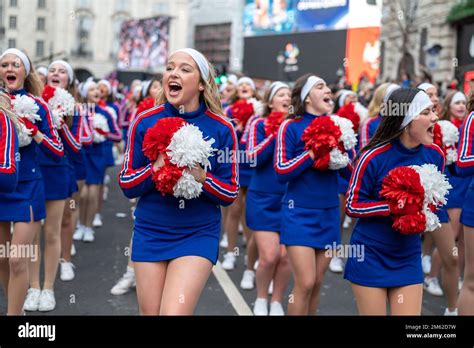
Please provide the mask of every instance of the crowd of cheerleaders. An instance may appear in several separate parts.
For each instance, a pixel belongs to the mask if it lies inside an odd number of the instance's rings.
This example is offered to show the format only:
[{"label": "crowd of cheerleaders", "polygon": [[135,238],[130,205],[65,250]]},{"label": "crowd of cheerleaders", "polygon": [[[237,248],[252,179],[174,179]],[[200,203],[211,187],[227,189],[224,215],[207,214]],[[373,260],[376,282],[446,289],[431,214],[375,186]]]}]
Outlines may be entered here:
[{"label": "crowd of cheerleaders", "polygon": [[[0,93],[0,242],[7,246],[38,245],[42,226],[45,233],[43,257],[45,269],[42,287],[39,276],[40,258],[32,260],[15,255],[0,259],[0,278],[6,295],[9,315],[18,315],[28,311],[50,311],[55,308],[54,285],[59,265],[61,281],[74,279],[73,240],[94,241],[94,227],[102,224],[99,213],[103,202],[107,166],[114,166],[113,146],[124,154],[118,184],[134,206],[134,226],[131,240],[132,252],[126,272],[110,292],[119,296],[135,286],[141,315],[192,314],[213,266],[218,262],[219,244],[227,250],[220,265],[226,270],[235,269],[239,229],[243,229],[246,246],[246,266],[240,286],[244,289],[256,288],[257,296],[253,309],[255,315],[284,315],[283,303],[288,301],[288,315],[312,315],[316,313],[326,269],[342,272],[351,285],[360,314],[387,314],[387,301],[390,314],[421,314],[423,288],[433,295],[446,296],[446,315],[474,314],[474,206],[468,203],[474,200],[474,134],[474,102],[456,90],[439,102],[436,86],[425,82],[413,89],[385,83],[377,87],[367,108],[360,104],[357,94],[345,89],[333,94],[322,78],[309,74],[300,77],[292,87],[282,82],[273,82],[261,97],[252,78],[232,76],[218,88],[212,66],[202,54],[193,49],[180,49],[169,56],[163,78],[133,83],[128,94],[117,100],[110,82],[90,79],[78,85],[72,67],[61,59],[36,72],[27,55],[16,49],[7,49],[0,57],[0,77],[4,88]],[[348,216],[356,219],[347,251],[340,254],[341,233]],[[292,275],[295,282],[289,300],[284,298]],[[442,288],[437,280],[442,275]]]}]

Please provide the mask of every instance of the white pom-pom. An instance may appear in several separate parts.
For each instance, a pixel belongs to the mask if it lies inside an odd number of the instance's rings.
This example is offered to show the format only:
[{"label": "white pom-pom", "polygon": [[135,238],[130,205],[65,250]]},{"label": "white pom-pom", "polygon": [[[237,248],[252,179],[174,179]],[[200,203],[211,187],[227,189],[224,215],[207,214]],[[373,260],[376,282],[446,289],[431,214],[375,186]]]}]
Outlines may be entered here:
[{"label": "white pom-pom", "polygon": [[105,135],[103,135],[96,131],[96,129],[98,129],[106,133],[109,133],[110,131],[108,124],[107,118],[101,114],[99,113],[95,113],[93,117],[93,120],[92,125],[94,130],[93,135],[94,135],[93,139],[94,143],[101,143],[105,141],[107,139]]},{"label": "white pom-pom", "polygon": [[343,143],[345,149],[348,150],[352,149],[357,143],[357,136],[353,129],[353,123],[348,119],[335,115],[331,115],[330,117],[333,122],[340,128],[342,134],[339,141]]},{"label": "white pom-pom", "polygon": [[173,188],[173,195],[177,198],[193,199],[199,197],[202,192],[203,185],[195,180],[195,179],[188,171],[184,171],[182,175]]},{"label": "white pom-pom", "polygon": [[457,150],[455,147],[451,147],[446,149],[446,165],[450,165],[456,162],[457,160]]},{"label": "white pom-pom", "polygon": [[56,88],[55,93],[53,97],[49,99],[48,103],[51,113],[53,121],[54,126],[58,129],[62,127],[63,122],[62,121],[64,116],[73,116],[74,113],[75,103],[74,97],[67,91],[61,88]]},{"label": "white pom-pom", "polygon": [[437,215],[432,212],[429,208],[425,207],[423,210],[425,215],[426,221],[426,227],[425,231],[427,232],[431,232],[441,227],[441,224],[439,219]]},{"label": "white pom-pom", "polygon": [[215,150],[211,145],[216,141],[213,139],[205,140],[202,133],[199,128],[191,124],[185,124],[174,134],[168,147],[167,148],[167,154],[170,158],[171,163],[175,164],[180,167],[193,167],[200,163],[205,169],[210,166],[209,157],[213,155]]},{"label": "white pom-pom", "polygon": [[425,192],[425,204],[433,204],[437,206],[446,204],[446,196],[452,187],[444,174],[439,171],[437,167],[433,164],[424,164],[420,166],[411,166],[416,170],[420,177],[420,180]]},{"label": "white pom-pom", "polygon": [[254,115],[258,116],[262,116],[264,111],[264,107],[263,103],[259,101],[255,98],[251,98],[247,101],[252,104],[254,112]]},{"label": "white pom-pom", "polygon": [[338,170],[344,168],[349,164],[350,160],[350,159],[347,154],[348,153],[343,153],[337,148],[333,148],[330,152],[330,154],[329,169],[334,170]]},{"label": "white pom-pom", "polygon": [[442,139],[443,145],[447,147],[450,146],[455,146],[459,141],[459,131],[455,125],[449,121],[445,120],[440,120],[442,121],[438,121],[438,125],[439,125],[441,129]]},{"label": "white pom-pom", "polygon": [[34,123],[41,120],[41,117],[36,113],[40,110],[38,106],[33,99],[26,95],[22,95],[15,98],[16,99],[12,99],[12,103],[13,109],[16,115],[20,117],[28,119],[30,122]]},{"label": "white pom-pom", "polygon": [[27,146],[32,142],[31,131],[27,129],[25,125],[22,123],[20,123],[20,129],[18,133],[19,145],[19,147],[23,147]]}]

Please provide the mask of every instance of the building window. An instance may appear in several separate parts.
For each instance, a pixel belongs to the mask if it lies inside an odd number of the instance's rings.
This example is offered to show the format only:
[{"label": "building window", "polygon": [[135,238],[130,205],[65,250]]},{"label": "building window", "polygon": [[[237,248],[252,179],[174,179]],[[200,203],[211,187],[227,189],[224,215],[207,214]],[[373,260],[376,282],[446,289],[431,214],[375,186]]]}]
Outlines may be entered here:
[{"label": "building window", "polygon": [[43,40],[40,40],[36,41],[36,56],[39,57],[43,57],[44,55],[44,42]]},{"label": "building window", "polygon": [[44,31],[45,29],[45,18],[43,17],[38,17],[37,20],[37,30],[40,31]]},{"label": "building window", "polygon": [[420,44],[419,59],[419,63],[424,66],[425,66],[426,62],[426,54],[425,49],[427,44],[428,30],[427,28],[423,28],[421,31],[420,36]]},{"label": "building window", "polygon": [[16,39],[9,39],[8,42],[8,48],[16,48]]},{"label": "building window", "polygon": [[228,71],[230,60],[230,58],[231,23],[222,23],[224,24],[208,25],[199,25],[195,27],[194,43],[194,47],[199,51],[203,53],[215,67],[218,74],[223,74]]},{"label": "building window", "polygon": [[38,0],[38,8],[42,9],[46,8],[46,0]]},{"label": "building window", "polygon": [[10,0],[10,7],[17,7],[18,5],[18,1],[16,0]]},{"label": "building window", "polygon": [[15,16],[10,16],[9,19],[9,28],[12,29],[17,29],[17,17]]},{"label": "building window", "polygon": [[76,20],[76,47],[74,53],[77,57],[86,58],[92,58],[92,52],[90,40],[92,28],[93,21],[91,16],[87,15],[80,15]]}]

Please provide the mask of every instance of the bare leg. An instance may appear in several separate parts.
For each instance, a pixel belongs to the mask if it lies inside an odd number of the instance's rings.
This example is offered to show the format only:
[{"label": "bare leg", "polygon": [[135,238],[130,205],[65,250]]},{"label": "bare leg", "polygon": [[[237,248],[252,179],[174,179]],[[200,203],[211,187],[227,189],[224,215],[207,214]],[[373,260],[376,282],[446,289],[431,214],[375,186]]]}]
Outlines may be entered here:
[{"label": "bare leg", "polygon": [[351,285],[356,301],[358,309],[360,315],[387,315],[386,309],[387,297],[387,289],[383,288],[378,288],[368,287],[351,283]]},{"label": "bare leg", "polygon": [[159,315],[163,290],[168,262],[158,262],[154,263],[144,262],[135,262],[134,265],[136,281],[137,298],[141,315]]},{"label": "bare leg", "polygon": [[392,288],[388,290],[388,294],[391,311],[391,315],[421,315],[422,303],[423,288],[422,284],[417,284],[396,288]]}]

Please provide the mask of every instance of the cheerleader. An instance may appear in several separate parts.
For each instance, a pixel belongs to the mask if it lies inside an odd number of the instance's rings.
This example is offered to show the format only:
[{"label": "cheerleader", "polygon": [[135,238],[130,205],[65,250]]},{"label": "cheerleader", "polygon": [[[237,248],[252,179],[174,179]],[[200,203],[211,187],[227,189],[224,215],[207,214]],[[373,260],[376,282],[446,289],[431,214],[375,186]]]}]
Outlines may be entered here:
[{"label": "cheerleader", "polygon": [[[65,209],[66,199],[71,197],[73,193],[77,191],[77,187],[68,156],[70,146],[74,147],[74,151],[79,151],[80,147],[78,140],[74,138],[68,126],[72,126],[73,117],[65,120],[53,118],[54,126],[59,132],[62,141],[65,145],[66,151],[60,162],[54,162],[42,153],[37,154],[45,187],[46,209],[46,217],[44,224],[45,241],[44,246],[44,274],[43,293],[48,295],[38,297],[41,292],[40,279],[40,257],[34,262],[30,263],[30,289],[23,308],[28,311],[53,311],[56,305],[54,294],[54,284],[60,259],[61,249],[61,233],[62,219]],[[63,88],[74,82],[72,68],[66,66],[67,62],[56,63],[50,66],[47,82],[48,86]],[[41,234],[39,231],[35,236],[34,243],[40,253],[40,244]]]},{"label": "cheerleader", "polygon": [[[62,218],[60,242],[61,242],[60,269],[60,279],[63,281],[70,281],[75,277],[74,270],[74,266],[71,261],[72,252],[73,247],[72,240],[74,230],[78,219],[79,201],[79,193],[82,189],[84,185],[85,174],[84,165],[84,153],[82,149],[82,136],[85,119],[81,116],[80,109],[77,104],[72,115],[65,118],[63,126],[59,129],[59,133],[64,144],[67,156],[67,164],[69,172],[68,177],[70,182],[69,195],[65,204]],[[74,71],[69,63],[62,60],[58,60],[51,63],[48,68],[47,84],[53,87],[67,90],[74,99],[77,100],[78,94],[75,79]]]},{"label": "cheerleader", "polygon": [[290,113],[290,118],[281,125],[276,142],[275,159],[275,167],[278,180],[287,186],[282,200],[280,236],[280,243],[286,245],[289,258],[294,274],[294,287],[290,296],[288,308],[288,315],[314,315],[318,306],[320,291],[324,276],[331,259],[325,255],[327,246],[340,241],[340,233],[338,223],[340,216],[339,207],[337,171],[328,170],[324,171],[312,168],[314,161],[314,154],[312,150],[305,150],[305,144],[301,138],[304,131],[316,117],[329,113],[332,109],[331,91],[327,86],[324,80],[313,75],[307,74],[298,79],[292,92],[291,104],[294,108]]},{"label": "cheerleader", "polygon": [[[37,158],[37,152],[44,154],[56,161],[60,162],[64,151],[59,136],[53,126],[52,118],[47,105],[41,100],[41,84],[28,57],[22,52],[16,49],[8,49],[1,55],[0,76],[12,99],[16,99],[23,104],[23,111],[28,105],[28,118],[22,117],[22,122],[26,130],[21,134],[19,172],[18,184],[14,192],[9,194],[0,194],[0,244],[10,243],[10,225],[13,221],[13,236],[11,242],[12,247],[24,249],[32,245],[35,234],[40,232],[40,221],[46,217],[44,183]],[[29,258],[12,257],[0,260],[0,278],[5,287],[8,300],[8,315],[21,315],[28,287],[29,274],[28,269]],[[51,289],[45,289],[39,294],[39,298],[49,297],[53,295]],[[37,288],[29,290],[37,292]]]},{"label": "cheerleader", "polygon": [[232,74],[228,76],[227,81],[220,86],[220,89],[221,103],[224,110],[229,106],[232,99],[235,94],[236,96],[237,90],[237,84],[238,80],[236,75]]},{"label": "cheerleader", "polygon": [[[139,308],[142,315],[165,315],[174,314],[189,315],[193,313],[201,292],[210,274],[212,267],[217,261],[220,230],[220,205],[229,205],[237,198],[239,186],[236,158],[237,141],[233,126],[223,116],[212,67],[201,53],[193,49],[182,49],[172,54],[168,59],[163,79],[163,90],[159,93],[157,106],[137,116],[130,129],[130,141],[127,147],[123,166],[119,176],[119,183],[127,198],[139,198],[135,214],[132,255],[135,270]],[[207,172],[200,166],[185,170],[203,185],[202,192],[198,198],[188,200],[175,198],[171,195],[164,195],[156,190],[153,175],[164,165],[164,155],[160,154],[155,162],[151,161],[144,155],[142,147],[146,131],[155,125],[157,121],[168,117],[179,117],[196,126],[203,132],[203,138],[215,140],[212,146],[220,154],[209,158],[210,164]],[[222,158],[221,154],[231,154]]]},{"label": "cheerleader", "polygon": [[264,99],[266,107],[263,118],[258,119],[252,123],[247,144],[248,157],[256,161],[257,165],[250,181],[247,197],[246,221],[249,228],[253,231],[258,250],[259,260],[256,272],[257,297],[253,310],[255,315],[268,315],[268,291],[271,280],[274,279],[272,295],[270,306],[270,315],[284,315],[282,300],[289,281],[290,271],[286,249],[280,242],[279,236],[281,215],[280,214],[282,197],[285,191],[285,185],[277,181],[276,175],[273,166],[273,158],[275,146],[275,140],[279,126],[287,114],[291,99],[291,91],[288,85],[281,82],[274,82],[267,91]]},{"label": "cheerleader", "polygon": [[[227,235],[228,244],[227,249],[222,265],[225,270],[230,270],[234,269],[236,260],[236,252],[239,223],[243,226],[247,250],[247,268],[244,272],[241,282],[241,289],[249,290],[254,288],[255,275],[254,266],[257,259],[257,249],[252,235],[246,225],[245,220],[245,205],[247,188],[250,182],[252,171],[249,159],[245,156],[246,142],[245,129],[249,126],[256,115],[252,115],[246,122],[237,122],[236,128],[239,144],[239,154],[238,158],[239,164],[239,180],[241,188],[238,197],[234,203],[227,208],[225,231]],[[261,99],[257,92],[254,81],[248,77],[242,77],[237,82],[237,92],[233,98],[227,112],[228,117],[232,119],[236,117],[232,113],[232,106],[239,100],[246,100],[248,103],[253,97],[257,100]]]},{"label": "cheerleader", "polygon": [[[452,187],[447,198],[447,202],[446,207],[449,218],[449,224],[443,227],[442,235],[443,239],[434,240],[436,247],[433,253],[431,268],[429,274],[425,279],[425,289],[431,294],[435,296],[443,296],[444,292],[439,285],[438,278],[440,268],[443,273],[442,280],[448,303],[448,308],[445,313],[446,315],[457,314],[456,307],[458,299],[458,289],[460,289],[460,281],[459,277],[462,273],[464,254],[463,232],[460,220],[464,199],[470,183],[470,178],[462,178],[456,175],[454,165],[451,165],[446,167],[446,174]],[[467,100],[463,93],[459,92],[451,92],[445,99],[440,115],[441,120],[452,122],[458,128],[460,128],[462,121],[465,117],[467,112],[466,105]],[[436,87],[430,84],[425,83],[419,86],[437,97]],[[456,254],[459,256],[459,262],[455,262],[458,258],[453,256],[453,247],[458,240],[458,246]],[[449,236],[448,247],[440,244],[445,243]],[[435,232],[432,237],[436,237]]]},{"label": "cheerleader", "polygon": [[80,212],[82,216],[81,220],[84,226],[82,230],[77,230],[73,237],[76,240],[82,240],[85,242],[94,242],[93,220],[97,212],[100,192],[100,187],[103,183],[106,169],[106,149],[104,143],[107,139],[118,140],[121,135],[111,115],[99,105],[100,97],[100,93],[97,84],[92,80],[87,80],[82,87],[81,94],[85,102],[89,105],[87,112],[87,116],[91,125],[91,129],[94,133],[94,143],[90,146],[85,146],[85,160],[86,176],[84,189],[81,193],[83,201]]},{"label": "cheerleader", "polygon": [[474,95],[471,94],[467,107],[469,115],[466,118],[461,128],[460,139],[458,150],[458,156],[455,169],[457,174],[463,177],[471,178],[471,182],[465,196],[464,203],[460,220],[463,225],[464,229],[465,257],[465,267],[464,280],[459,297],[458,307],[459,309],[459,315],[474,315],[474,210],[472,202],[474,201],[474,172],[474,155],[473,151],[474,145]]},{"label": "cheerleader", "polygon": [[[404,235],[393,229],[388,203],[379,196],[382,181],[389,171],[396,167],[429,163],[435,164],[441,172],[444,168],[444,154],[438,146],[433,145],[434,126],[439,117],[433,112],[433,103],[424,91],[414,88],[403,88],[393,91],[387,101],[381,122],[374,136],[367,146],[362,149],[351,177],[347,198],[346,212],[351,216],[359,218],[353,231],[350,244],[354,247],[363,246],[363,255],[351,255],[346,263],[345,278],[350,281],[357,302],[359,313],[365,315],[386,315],[386,302],[388,298],[392,315],[421,315],[423,273],[421,267],[421,240],[419,235]],[[447,216],[442,218],[442,222],[447,222]]]},{"label": "cheerleader", "polygon": [[4,90],[0,90],[0,193],[10,193],[15,190],[18,180],[18,159],[16,155],[18,152],[18,139],[17,130],[20,127],[19,122],[11,109],[11,102],[9,96]]},{"label": "cheerleader", "polygon": [[156,77],[151,80],[144,83],[141,93],[141,97],[137,108],[136,115],[137,115],[144,111],[151,108],[155,105],[155,101],[160,90],[162,88],[161,83],[161,78]]}]

